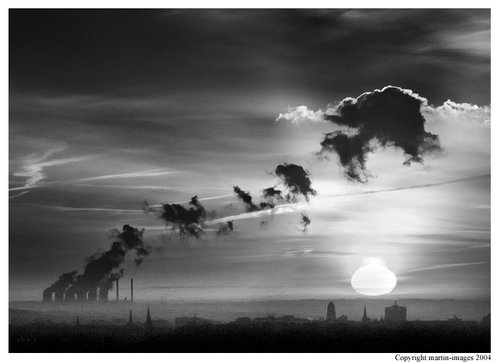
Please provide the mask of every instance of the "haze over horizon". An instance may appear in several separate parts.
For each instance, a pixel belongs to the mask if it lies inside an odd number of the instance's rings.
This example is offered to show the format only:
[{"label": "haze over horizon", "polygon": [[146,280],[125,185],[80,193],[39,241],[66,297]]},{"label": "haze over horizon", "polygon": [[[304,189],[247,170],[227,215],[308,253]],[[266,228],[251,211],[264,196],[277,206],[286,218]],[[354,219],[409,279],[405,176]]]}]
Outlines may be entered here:
[{"label": "haze over horizon", "polygon": [[[9,87],[9,300],[41,300],[43,290],[65,272],[82,271],[90,255],[110,249],[109,230],[128,224],[144,231],[144,241],[151,250],[138,267],[131,256],[125,259],[124,281],[134,277],[137,300],[217,300],[365,298],[351,289],[351,275],[364,264],[377,263],[387,266],[398,277],[395,289],[380,299],[417,298],[490,299],[490,274],[490,11],[484,10],[132,10],[9,10]],[[349,116],[339,117],[341,100],[379,94],[375,90],[417,100],[426,125],[416,152],[390,138],[385,148],[376,142],[384,136],[362,126],[347,128]],[[156,216],[142,211],[144,199],[151,205],[182,203],[185,207],[194,195],[207,211],[215,210],[217,216],[234,218],[234,232],[217,234],[219,224],[207,225],[201,237],[181,237]],[[264,189],[285,184],[275,171],[279,164],[295,164],[307,169],[315,195],[307,192],[274,213],[247,214],[248,206],[235,195],[234,185],[250,193],[257,204]],[[326,134],[339,131],[363,144],[355,156],[340,148],[317,155],[330,143]],[[440,149],[431,149],[434,134],[439,137]],[[311,224],[304,223],[303,214],[310,218]],[[126,296],[128,284],[121,285]],[[402,165],[414,155],[410,165]]]}]

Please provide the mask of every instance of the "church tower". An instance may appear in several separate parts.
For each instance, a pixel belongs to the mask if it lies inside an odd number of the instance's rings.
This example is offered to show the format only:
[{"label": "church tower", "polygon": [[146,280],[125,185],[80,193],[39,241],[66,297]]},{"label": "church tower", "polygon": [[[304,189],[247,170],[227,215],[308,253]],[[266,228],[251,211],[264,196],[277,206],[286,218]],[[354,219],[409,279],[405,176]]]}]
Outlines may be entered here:
[{"label": "church tower", "polygon": [[367,315],[366,308],[366,304],[364,307],[363,317],[362,318],[362,322],[364,322],[365,323],[370,321],[370,320]]}]

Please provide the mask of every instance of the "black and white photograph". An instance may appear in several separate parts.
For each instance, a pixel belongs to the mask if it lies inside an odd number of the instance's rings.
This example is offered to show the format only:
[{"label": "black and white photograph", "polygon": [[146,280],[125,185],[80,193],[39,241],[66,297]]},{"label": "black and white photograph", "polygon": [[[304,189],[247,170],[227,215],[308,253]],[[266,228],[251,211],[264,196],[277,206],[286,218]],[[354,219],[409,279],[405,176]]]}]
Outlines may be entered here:
[{"label": "black and white photograph", "polygon": [[168,8],[86,8],[5,8],[8,20],[7,83],[8,125],[8,211],[5,217],[8,283],[8,327],[8,353],[301,353],[390,354],[388,362],[410,353],[463,355],[490,361],[492,349],[491,158],[491,8],[334,8],[327,8]]}]

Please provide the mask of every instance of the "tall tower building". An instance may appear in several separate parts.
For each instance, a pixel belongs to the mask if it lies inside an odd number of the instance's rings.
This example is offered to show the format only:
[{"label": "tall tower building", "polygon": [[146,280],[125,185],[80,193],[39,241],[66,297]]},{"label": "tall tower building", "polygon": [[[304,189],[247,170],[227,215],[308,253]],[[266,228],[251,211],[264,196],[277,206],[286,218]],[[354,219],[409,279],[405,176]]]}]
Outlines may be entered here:
[{"label": "tall tower building", "polygon": [[328,321],[332,321],[336,320],[336,313],[335,306],[333,302],[329,302],[328,306],[327,307],[327,311],[326,320]]}]

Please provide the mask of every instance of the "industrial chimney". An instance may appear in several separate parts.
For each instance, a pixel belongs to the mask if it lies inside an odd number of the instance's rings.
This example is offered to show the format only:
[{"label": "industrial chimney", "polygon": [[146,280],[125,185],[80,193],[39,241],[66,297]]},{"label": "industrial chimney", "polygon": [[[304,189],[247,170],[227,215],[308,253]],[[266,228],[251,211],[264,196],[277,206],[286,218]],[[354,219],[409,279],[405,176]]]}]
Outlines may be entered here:
[{"label": "industrial chimney", "polygon": [[130,281],[131,285],[131,290],[130,301],[133,302],[133,296],[134,298],[133,289],[133,279],[132,277]]},{"label": "industrial chimney", "polygon": [[118,303],[119,299],[119,280],[117,277],[116,282],[116,300]]},{"label": "industrial chimney", "polygon": [[52,291],[49,289],[47,289],[43,291],[43,302],[46,302],[51,303],[53,301],[52,298]]},{"label": "industrial chimney", "polygon": [[86,299],[90,302],[96,302],[97,300],[97,288],[93,288],[89,290],[88,295],[88,299]]}]

